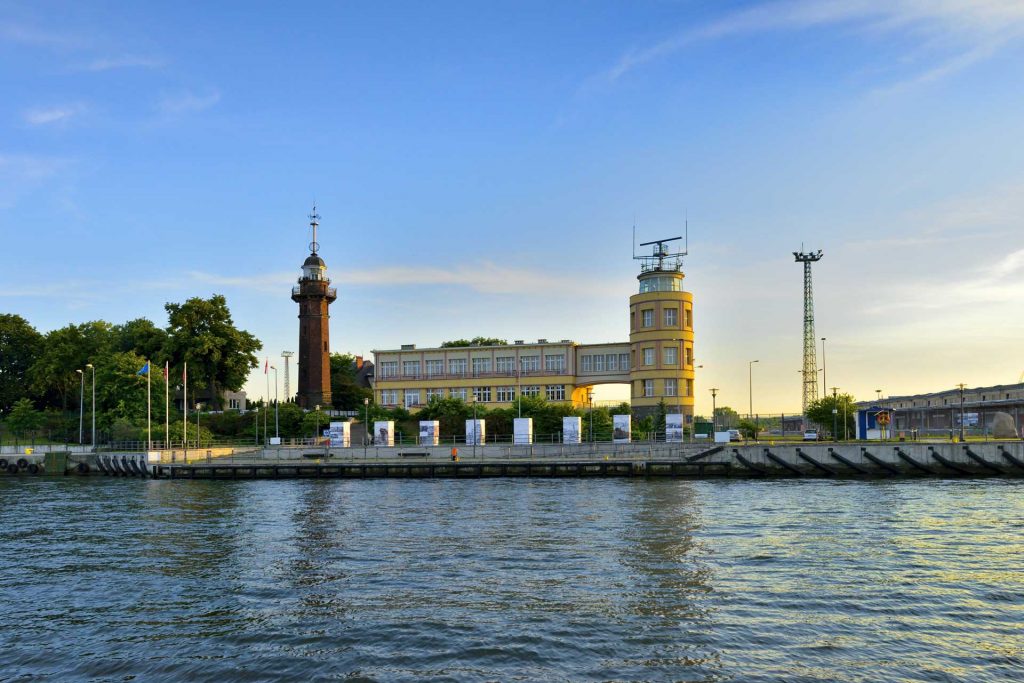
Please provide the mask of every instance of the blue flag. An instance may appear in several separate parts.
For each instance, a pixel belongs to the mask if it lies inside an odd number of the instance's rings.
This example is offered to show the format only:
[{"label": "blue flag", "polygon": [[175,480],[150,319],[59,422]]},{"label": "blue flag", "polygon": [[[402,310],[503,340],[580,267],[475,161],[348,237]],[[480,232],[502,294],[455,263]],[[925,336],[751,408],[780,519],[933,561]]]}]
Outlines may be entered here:
[{"label": "blue flag", "polygon": [[147,361],[143,367],[137,372],[137,375],[141,375],[148,374],[150,365],[148,361]]}]

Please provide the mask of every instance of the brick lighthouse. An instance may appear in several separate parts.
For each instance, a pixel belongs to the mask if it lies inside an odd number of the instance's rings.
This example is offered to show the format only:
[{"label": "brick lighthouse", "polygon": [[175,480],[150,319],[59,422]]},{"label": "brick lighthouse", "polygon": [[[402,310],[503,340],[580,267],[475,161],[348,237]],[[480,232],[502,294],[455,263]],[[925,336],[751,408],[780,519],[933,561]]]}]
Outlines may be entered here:
[{"label": "brick lighthouse", "polygon": [[299,370],[297,402],[300,407],[311,409],[318,405],[324,408],[331,404],[331,391],[329,353],[329,317],[328,308],[337,298],[336,288],[330,287],[330,280],[326,275],[326,264],[318,254],[317,231],[320,217],[314,204],[313,211],[309,217],[312,230],[311,252],[302,265],[302,275],[298,280],[298,284],[292,288],[292,300],[299,304]]}]

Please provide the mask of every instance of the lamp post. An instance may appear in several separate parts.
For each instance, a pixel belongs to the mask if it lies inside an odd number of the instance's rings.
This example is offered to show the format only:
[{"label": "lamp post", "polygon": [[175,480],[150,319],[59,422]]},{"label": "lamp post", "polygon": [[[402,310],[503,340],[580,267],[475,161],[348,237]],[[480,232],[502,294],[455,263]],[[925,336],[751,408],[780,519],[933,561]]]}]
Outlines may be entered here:
[{"label": "lamp post", "polygon": [[838,441],[837,424],[838,411],[837,394],[838,387],[831,387],[833,394],[833,407],[832,411],[833,417],[833,441]]},{"label": "lamp post", "polygon": [[827,387],[826,359],[826,355],[825,346],[826,338],[822,336],[821,340],[822,344],[822,388]]},{"label": "lamp post", "polygon": [[255,414],[254,424],[255,428],[254,431],[255,443],[258,447],[259,443],[259,407],[255,407],[253,410]]},{"label": "lamp post", "polygon": [[197,437],[197,450],[201,448],[200,425],[200,414],[203,403],[197,401],[196,406],[196,415]]},{"label": "lamp post", "polygon": [[714,433],[717,432],[716,402],[718,390],[717,388],[711,388],[710,390],[712,394],[713,406],[712,417],[713,431],[712,436],[712,440],[714,440]]},{"label": "lamp post", "polygon": [[369,398],[365,396],[363,400],[364,406],[364,452],[365,448],[368,444],[370,432],[369,431],[369,423],[368,414]]},{"label": "lamp post", "polygon": [[80,375],[81,384],[80,391],[80,420],[79,441],[79,445],[83,445],[84,419],[84,373],[82,369],[76,369],[76,373]]},{"label": "lamp post", "polygon": [[315,419],[315,431],[313,437],[313,445],[317,445],[320,431],[319,428],[319,424],[320,406],[318,403],[315,407],[316,414]]},{"label": "lamp post", "polygon": [[95,370],[94,364],[90,363],[85,366],[91,369],[91,438],[91,442],[94,452],[96,449],[96,393]]},{"label": "lamp post", "polygon": [[270,369],[274,371],[275,406],[275,437],[280,445],[279,422],[278,399],[278,376],[276,367],[272,366]]},{"label": "lamp post", "polygon": [[471,393],[470,400],[473,406],[473,457],[476,458],[477,444],[479,440],[477,416],[477,398],[475,393]]},{"label": "lamp post", "polygon": [[965,442],[965,432],[964,409],[964,391],[966,384],[961,383],[957,385],[960,393],[960,441],[961,443]]},{"label": "lamp post", "polygon": [[748,419],[751,419],[753,417],[752,406],[752,365],[760,360],[753,360],[748,362],[748,388],[749,396],[748,415]]},{"label": "lamp post", "polygon": [[881,396],[882,390],[880,389],[875,389],[877,401],[880,405],[881,400]]},{"label": "lamp post", "polygon": [[593,446],[593,409],[592,388],[588,388],[587,393],[587,398],[589,410],[588,416],[589,418],[589,424],[588,428],[589,436],[589,440]]}]

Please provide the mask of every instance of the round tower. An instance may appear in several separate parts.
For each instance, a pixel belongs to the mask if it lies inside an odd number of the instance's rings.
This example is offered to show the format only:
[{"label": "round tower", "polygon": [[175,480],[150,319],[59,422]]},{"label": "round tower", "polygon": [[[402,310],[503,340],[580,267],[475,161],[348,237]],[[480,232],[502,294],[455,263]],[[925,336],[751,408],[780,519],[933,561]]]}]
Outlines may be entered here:
[{"label": "round tower", "polygon": [[329,317],[328,308],[337,298],[336,289],[330,286],[330,280],[326,275],[326,264],[318,254],[317,230],[319,217],[314,206],[310,219],[313,237],[310,247],[311,252],[302,265],[302,275],[292,289],[292,300],[299,304],[299,354],[297,404],[310,410],[316,406],[327,407],[331,404],[329,333]]},{"label": "round tower", "polygon": [[630,296],[631,402],[634,414],[638,419],[656,413],[662,401],[667,413],[684,413],[684,423],[691,424],[694,405],[693,298],[691,293],[683,291],[682,253],[670,253],[665,244],[680,237],[642,244],[654,246],[653,255],[637,257],[641,262],[641,271],[638,276],[639,293]]}]

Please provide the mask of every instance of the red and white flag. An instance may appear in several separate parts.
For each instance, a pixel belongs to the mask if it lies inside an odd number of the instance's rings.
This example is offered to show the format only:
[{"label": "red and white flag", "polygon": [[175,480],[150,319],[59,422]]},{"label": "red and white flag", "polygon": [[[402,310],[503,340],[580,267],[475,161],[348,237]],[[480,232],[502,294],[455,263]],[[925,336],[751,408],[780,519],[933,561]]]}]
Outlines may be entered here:
[{"label": "red and white flag", "polygon": [[269,368],[269,358],[268,356],[265,362],[264,374],[268,374]]}]

